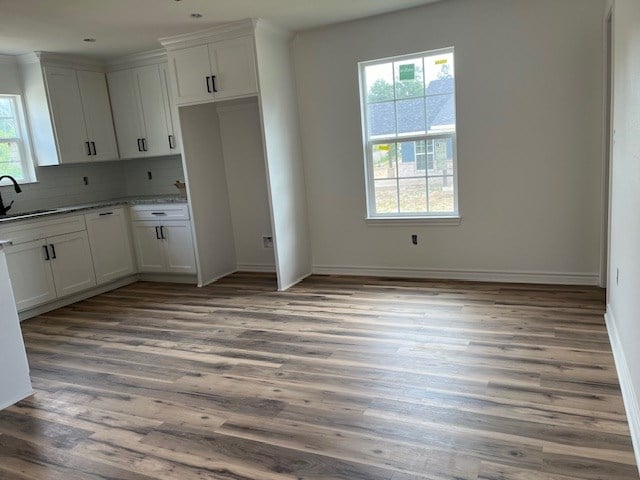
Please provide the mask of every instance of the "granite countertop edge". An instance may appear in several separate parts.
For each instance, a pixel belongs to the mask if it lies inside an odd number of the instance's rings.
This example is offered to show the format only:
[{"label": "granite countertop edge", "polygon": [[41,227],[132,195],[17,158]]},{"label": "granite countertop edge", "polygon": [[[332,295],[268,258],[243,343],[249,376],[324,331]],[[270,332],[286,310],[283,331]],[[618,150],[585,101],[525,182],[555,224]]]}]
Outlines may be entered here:
[{"label": "granite countertop edge", "polygon": [[[129,205],[179,204],[187,204],[187,199],[178,195],[157,195],[153,196],[138,196],[124,197],[94,202],[86,204],[59,207],[49,211],[31,215],[2,218],[0,218],[0,226],[5,224],[25,221],[38,220],[53,216],[63,215],[78,212],[104,208],[116,206]],[[0,240],[0,247],[1,249],[2,240]]]}]

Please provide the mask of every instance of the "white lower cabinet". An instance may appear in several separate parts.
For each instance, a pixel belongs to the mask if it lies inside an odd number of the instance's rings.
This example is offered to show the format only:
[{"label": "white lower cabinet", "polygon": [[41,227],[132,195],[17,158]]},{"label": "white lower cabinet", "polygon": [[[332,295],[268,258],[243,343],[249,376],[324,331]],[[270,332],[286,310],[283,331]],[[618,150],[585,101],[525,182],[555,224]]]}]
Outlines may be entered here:
[{"label": "white lower cabinet", "polygon": [[87,232],[81,231],[47,239],[51,265],[57,296],[62,297],[83,291],[95,286],[96,282]]},{"label": "white lower cabinet", "polygon": [[85,215],[87,229],[97,284],[101,285],[134,274],[136,270],[131,244],[126,211],[122,207]]},{"label": "white lower cabinet", "polygon": [[172,220],[152,221],[136,221],[132,222],[139,271],[150,273],[169,273],[196,274],[195,256],[190,222],[183,220]]},{"label": "white lower cabinet", "polygon": [[12,246],[6,249],[6,256],[17,306],[20,311],[34,307],[61,297],[70,295],[90,288],[96,285],[87,233],[83,231],[48,238]]},{"label": "white lower cabinet", "polygon": [[46,240],[38,240],[8,247],[5,250],[9,273],[18,310],[21,311],[57,299],[56,291],[50,263],[50,256],[45,251]]}]

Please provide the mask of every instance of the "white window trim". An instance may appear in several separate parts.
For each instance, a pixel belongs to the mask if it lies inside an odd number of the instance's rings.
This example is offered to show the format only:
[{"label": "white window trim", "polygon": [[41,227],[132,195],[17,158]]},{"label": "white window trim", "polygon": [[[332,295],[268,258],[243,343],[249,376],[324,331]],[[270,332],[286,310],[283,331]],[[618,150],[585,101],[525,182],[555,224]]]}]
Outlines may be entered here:
[{"label": "white window trim", "polygon": [[[419,57],[435,56],[448,53],[453,53],[455,62],[455,47],[445,48],[361,62],[358,63],[358,71],[360,90],[360,108],[364,162],[364,171],[366,183],[365,193],[366,201],[366,223],[370,225],[422,225],[429,224],[452,225],[459,225],[461,221],[459,194],[459,173],[457,149],[457,120],[455,130],[450,132],[443,132],[414,135],[400,135],[380,136],[373,139],[368,139],[368,118],[366,106],[366,97],[367,91],[364,72],[365,67],[375,65],[412,59]],[[431,212],[422,214],[397,212],[386,214],[375,213],[374,187],[375,182],[373,172],[372,145],[379,143],[400,143],[410,141],[418,141],[439,138],[452,138],[453,144],[454,212]],[[454,81],[454,102],[457,111],[457,81]]]},{"label": "white window trim", "polygon": [[[0,98],[9,98],[13,103],[16,113],[16,118],[20,136],[17,138],[10,138],[0,139],[0,142],[16,142],[19,148],[23,173],[25,178],[18,181],[21,185],[33,183],[37,183],[35,169],[31,147],[30,137],[30,133],[28,128],[22,96],[15,94],[0,94]],[[0,187],[13,185],[9,180],[3,179],[0,183]]]}]

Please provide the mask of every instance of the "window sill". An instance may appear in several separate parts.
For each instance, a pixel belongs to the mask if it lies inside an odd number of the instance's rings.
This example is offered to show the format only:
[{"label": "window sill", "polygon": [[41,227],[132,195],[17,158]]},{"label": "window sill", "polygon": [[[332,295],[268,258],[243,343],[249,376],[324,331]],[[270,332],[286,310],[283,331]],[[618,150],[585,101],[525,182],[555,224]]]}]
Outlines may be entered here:
[{"label": "window sill", "polygon": [[451,215],[453,216],[414,217],[380,217],[366,218],[365,221],[369,226],[414,226],[437,225],[446,225],[455,226],[461,224],[462,216]]}]

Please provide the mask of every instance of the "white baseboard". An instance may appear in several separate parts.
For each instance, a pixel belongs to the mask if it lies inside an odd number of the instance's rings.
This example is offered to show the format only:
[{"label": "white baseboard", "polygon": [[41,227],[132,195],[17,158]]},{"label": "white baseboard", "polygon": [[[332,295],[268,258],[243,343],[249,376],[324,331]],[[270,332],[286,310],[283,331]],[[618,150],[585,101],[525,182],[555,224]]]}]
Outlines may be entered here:
[{"label": "white baseboard", "polygon": [[606,324],[615,361],[616,368],[621,388],[630,429],[637,464],[640,469],[640,404],[633,385],[631,375],[612,311],[610,305],[607,305],[607,310],[605,316]]},{"label": "white baseboard", "polygon": [[274,273],[276,272],[276,268],[275,264],[238,264],[237,271],[242,272]]},{"label": "white baseboard", "polygon": [[73,295],[52,302],[19,312],[19,318],[21,322],[25,320],[54,310],[92,297],[130,284],[135,282],[139,279],[138,275],[134,275],[101,286]]},{"label": "white baseboard", "polygon": [[437,279],[442,280],[461,280],[485,282],[525,283],[576,285],[589,285],[598,286],[600,278],[598,273],[577,273],[543,272],[477,270],[405,268],[382,267],[342,266],[327,266],[317,265],[313,267],[313,274],[328,275],[343,275],[412,278]]},{"label": "white baseboard", "polygon": [[163,283],[175,283],[188,284],[197,285],[197,279],[196,275],[186,274],[166,274],[144,273],[139,273],[138,276],[138,280],[143,281]]},{"label": "white baseboard", "polygon": [[30,390],[26,393],[24,393],[13,398],[0,404],[0,411],[5,409],[34,394],[35,392],[32,390]]},{"label": "white baseboard", "polygon": [[278,287],[278,291],[284,292],[305,279],[313,274],[313,272],[309,272],[302,275],[293,281],[286,285],[280,286]]},{"label": "white baseboard", "polygon": [[203,281],[200,283],[198,283],[198,287],[203,287],[215,282],[225,277],[234,273],[239,270],[235,269],[233,269],[227,272]]}]

